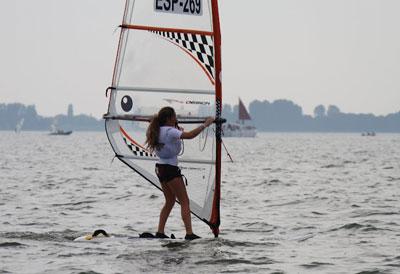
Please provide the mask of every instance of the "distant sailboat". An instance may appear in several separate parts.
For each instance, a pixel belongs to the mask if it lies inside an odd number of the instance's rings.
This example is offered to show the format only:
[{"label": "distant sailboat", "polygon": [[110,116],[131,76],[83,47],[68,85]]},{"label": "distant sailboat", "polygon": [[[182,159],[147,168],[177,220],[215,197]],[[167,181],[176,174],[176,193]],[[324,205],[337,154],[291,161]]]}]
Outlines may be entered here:
[{"label": "distant sailboat", "polygon": [[224,125],[223,126],[223,136],[226,137],[255,137],[257,133],[256,127],[255,127],[251,125],[246,125],[246,121],[252,121],[251,117],[241,99],[239,97],[239,115],[237,123],[228,123]]}]

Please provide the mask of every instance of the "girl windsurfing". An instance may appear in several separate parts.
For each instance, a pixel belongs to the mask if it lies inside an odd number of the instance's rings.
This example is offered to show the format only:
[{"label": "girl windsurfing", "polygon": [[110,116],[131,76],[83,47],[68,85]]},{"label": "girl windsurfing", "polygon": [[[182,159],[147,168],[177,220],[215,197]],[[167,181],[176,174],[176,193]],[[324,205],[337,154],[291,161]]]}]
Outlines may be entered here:
[{"label": "girl windsurfing", "polygon": [[151,152],[154,152],[159,158],[155,168],[157,176],[161,184],[165,199],[165,203],[160,213],[158,228],[156,235],[157,238],[168,238],[164,232],[166,222],[177,198],[181,206],[181,215],[186,231],[185,239],[190,240],[201,238],[193,233],[191,221],[189,199],[181,171],[178,166],[178,156],[181,150],[181,139],[192,139],[199,135],[202,131],[213,123],[215,119],[211,117],[207,118],[203,124],[189,132],[186,132],[178,126],[175,110],[171,107],[164,107],[152,119],[146,133],[146,144]]}]

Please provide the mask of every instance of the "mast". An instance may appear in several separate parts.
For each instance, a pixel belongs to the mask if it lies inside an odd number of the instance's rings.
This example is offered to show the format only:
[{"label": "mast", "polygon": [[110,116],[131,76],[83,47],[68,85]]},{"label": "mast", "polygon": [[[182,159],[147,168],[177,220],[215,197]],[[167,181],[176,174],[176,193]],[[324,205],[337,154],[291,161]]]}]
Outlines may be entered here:
[{"label": "mast", "polygon": [[[216,117],[217,121],[221,121],[222,105],[222,92],[221,73],[222,69],[221,54],[221,34],[219,17],[218,0],[211,0],[212,6],[213,27],[215,48],[215,76],[216,98]],[[221,123],[216,122],[216,162],[215,191],[213,204],[213,208],[211,220],[211,228],[216,238],[219,234],[220,216],[220,207],[221,185],[221,147],[222,139],[221,137],[222,127]]]}]

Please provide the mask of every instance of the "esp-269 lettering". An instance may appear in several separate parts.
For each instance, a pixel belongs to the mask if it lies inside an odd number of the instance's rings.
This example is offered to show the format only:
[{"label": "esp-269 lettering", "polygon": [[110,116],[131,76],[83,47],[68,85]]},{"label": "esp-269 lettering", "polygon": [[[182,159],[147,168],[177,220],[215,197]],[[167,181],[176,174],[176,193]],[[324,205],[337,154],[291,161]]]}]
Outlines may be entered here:
[{"label": "esp-269 lettering", "polygon": [[201,0],[155,0],[155,7],[157,11],[171,12],[182,13],[197,14],[197,15],[201,14],[202,9],[201,4]]}]

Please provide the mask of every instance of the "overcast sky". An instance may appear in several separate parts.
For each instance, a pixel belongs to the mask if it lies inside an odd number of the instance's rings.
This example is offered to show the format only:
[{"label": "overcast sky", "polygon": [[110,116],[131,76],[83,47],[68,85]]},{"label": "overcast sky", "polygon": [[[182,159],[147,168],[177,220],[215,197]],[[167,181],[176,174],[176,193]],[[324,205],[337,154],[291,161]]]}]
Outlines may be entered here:
[{"label": "overcast sky", "polygon": [[[335,104],[344,112],[384,114],[400,111],[400,0],[220,0],[221,23],[223,40],[223,90],[224,102],[235,104],[239,95],[247,104],[255,99],[272,101],[278,99],[289,99],[300,105],[305,113],[311,114],[317,104]],[[99,117],[106,112],[108,101],[105,97],[105,89],[110,85],[119,31],[114,31],[121,22],[125,0],[0,0],[0,102],[19,102],[36,105],[39,114],[47,116],[66,112],[68,103],[74,103],[76,113],[87,113]]]}]

